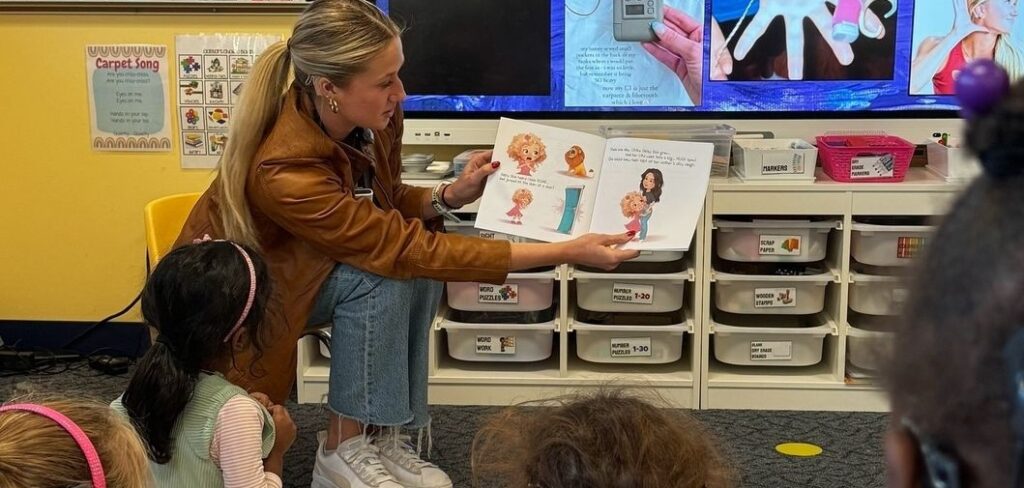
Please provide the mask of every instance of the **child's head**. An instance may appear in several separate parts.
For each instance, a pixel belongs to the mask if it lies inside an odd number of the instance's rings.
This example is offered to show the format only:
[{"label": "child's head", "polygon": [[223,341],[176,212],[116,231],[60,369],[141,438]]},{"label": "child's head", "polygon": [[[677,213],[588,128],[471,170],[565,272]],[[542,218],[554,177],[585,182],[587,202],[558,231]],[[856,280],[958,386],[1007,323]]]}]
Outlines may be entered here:
[{"label": "child's head", "polygon": [[546,159],[546,146],[540,138],[534,134],[530,133],[521,133],[515,135],[507,150],[508,155],[519,163],[535,167]]},{"label": "child's head", "polygon": [[225,365],[234,368],[234,353],[250,346],[259,352],[261,344],[261,325],[270,289],[265,264],[252,250],[228,241],[205,241],[175,249],[160,261],[146,285],[142,299],[142,310],[145,321],[159,331],[158,339],[140,361],[123,397],[123,404],[149,448],[152,458],[160,464],[170,460],[170,432],[178,416],[189,400],[200,370],[219,370]]},{"label": "child's head", "polygon": [[620,203],[622,214],[626,217],[634,217],[638,215],[643,211],[646,201],[641,193],[635,191],[631,191],[624,195]]},{"label": "child's head", "polygon": [[652,203],[658,202],[662,193],[662,189],[664,182],[663,174],[658,168],[650,168],[642,173],[639,188],[642,193],[650,193],[653,197]]},{"label": "child's head", "polygon": [[0,487],[92,487],[93,472],[87,461],[88,445],[92,446],[102,465],[102,476],[108,488],[138,488],[152,485],[145,448],[130,423],[105,404],[83,399],[76,400],[54,397],[34,397],[9,402],[4,406],[25,405],[41,406],[54,411],[74,423],[87,437],[84,448],[76,441],[71,432],[60,425],[58,421],[42,413],[18,409],[0,412]]},{"label": "child's head", "polygon": [[512,198],[513,202],[518,205],[525,208],[531,204],[533,200],[532,192],[528,189],[524,188],[520,188],[515,191]]},{"label": "child's head", "polygon": [[1004,347],[1024,326],[1024,164],[1024,85],[1020,85],[991,113],[971,122],[967,130],[967,146],[980,157],[985,172],[966,189],[939,227],[917,267],[917,274],[901,325],[895,336],[885,375],[892,402],[893,421],[887,439],[889,473],[900,483],[889,486],[920,486],[924,475],[922,445],[942,448],[961,470],[963,487],[997,487],[1018,486],[1010,481],[1015,464],[1021,463],[1014,445],[1023,440],[1012,433],[1012,409],[1015,390],[1011,387],[1010,364],[1003,356]]},{"label": "child's head", "polygon": [[702,425],[684,412],[657,408],[652,404],[619,391],[604,391],[598,393],[556,400],[553,407],[512,407],[492,417],[477,434],[473,443],[471,461],[475,486],[514,488],[606,488],[623,487],[658,488],[718,488],[732,486],[732,474],[720,452]]}]

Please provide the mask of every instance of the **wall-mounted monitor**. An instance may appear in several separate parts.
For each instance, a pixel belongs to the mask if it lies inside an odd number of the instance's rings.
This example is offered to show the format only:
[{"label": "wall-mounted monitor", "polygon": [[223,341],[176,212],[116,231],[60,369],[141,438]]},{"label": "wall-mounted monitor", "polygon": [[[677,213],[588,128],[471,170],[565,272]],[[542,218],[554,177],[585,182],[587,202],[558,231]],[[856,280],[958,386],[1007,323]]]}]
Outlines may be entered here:
[{"label": "wall-mounted monitor", "polygon": [[486,118],[503,115],[525,118],[800,118],[804,117],[935,118],[954,117],[958,108],[950,91],[952,81],[968,59],[994,56],[1012,68],[1024,69],[1016,38],[1024,37],[1018,22],[1015,0],[405,0],[378,0],[378,4],[407,29],[403,35],[406,64],[401,74],[410,95],[404,106],[410,117],[447,118]]}]

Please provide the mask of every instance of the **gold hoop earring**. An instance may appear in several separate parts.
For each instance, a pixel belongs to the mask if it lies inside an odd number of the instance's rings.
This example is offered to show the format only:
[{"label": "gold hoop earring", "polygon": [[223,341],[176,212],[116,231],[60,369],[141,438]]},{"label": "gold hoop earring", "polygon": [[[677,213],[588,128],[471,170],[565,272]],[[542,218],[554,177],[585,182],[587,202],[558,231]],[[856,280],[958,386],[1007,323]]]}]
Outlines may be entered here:
[{"label": "gold hoop earring", "polygon": [[328,104],[331,111],[336,114],[339,110],[338,104],[336,100],[332,98],[328,98]]}]

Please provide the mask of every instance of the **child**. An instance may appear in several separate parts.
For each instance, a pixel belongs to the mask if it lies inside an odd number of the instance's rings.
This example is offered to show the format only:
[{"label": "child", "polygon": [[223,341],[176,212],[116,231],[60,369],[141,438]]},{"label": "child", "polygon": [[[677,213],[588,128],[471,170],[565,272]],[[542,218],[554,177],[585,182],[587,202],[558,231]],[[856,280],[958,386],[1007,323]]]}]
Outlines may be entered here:
[{"label": "child", "polygon": [[471,462],[475,486],[514,488],[720,488],[733,486],[733,475],[709,436],[698,422],[683,412],[657,408],[651,404],[618,391],[609,391],[556,400],[555,405],[531,408],[513,407],[493,416],[477,434],[472,447]]},{"label": "child", "polygon": [[1016,84],[1009,93],[998,93],[1004,99],[995,107],[965,103],[963,108],[979,113],[968,123],[966,140],[969,149],[978,156],[985,172],[964,191],[933,237],[917,269],[916,283],[905,310],[905,318],[896,332],[885,373],[892,404],[892,421],[886,437],[886,459],[891,487],[1021,487],[1024,438],[1024,398],[1021,394],[1021,379],[1024,374],[1024,298],[1024,158],[1024,84]]},{"label": "child", "polygon": [[135,488],[152,486],[145,450],[137,434],[128,422],[105,405],[97,402],[56,397],[44,398],[40,397],[10,402],[0,407],[0,487],[80,487]]},{"label": "child", "polygon": [[514,224],[522,224],[523,210],[531,204],[533,200],[532,192],[528,189],[524,188],[520,188],[515,191],[512,198],[513,208],[506,212],[506,215],[510,217],[510,222]]},{"label": "child", "polygon": [[521,133],[514,136],[512,141],[507,148],[507,153],[509,157],[516,161],[519,175],[530,176],[536,171],[538,166],[546,160],[546,146],[540,138],[534,134],[530,133]]},{"label": "child", "polygon": [[625,227],[628,232],[635,234],[641,230],[641,217],[646,205],[643,195],[636,191],[631,191],[624,195],[620,203],[622,213],[624,217],[630,218],[630,221],[625,224]]},{"label": "child", "polygon": [[270,289],[265,265],[255,253],[231,241],[206,241],[177,248],[159,262],[144,290],[142,301],[143,318],[160,332],[155,343],[140,361],[123,395],[112,406],[128,415],[148,447],[157,487],[280,487],[284,454],[296,437],[295,427],[283,406],[271,404],[265,395],[250,397],[244,389],[229,382],[223,375],[236,366],[233,354],[251,345],[261,351],[261,324]]}]

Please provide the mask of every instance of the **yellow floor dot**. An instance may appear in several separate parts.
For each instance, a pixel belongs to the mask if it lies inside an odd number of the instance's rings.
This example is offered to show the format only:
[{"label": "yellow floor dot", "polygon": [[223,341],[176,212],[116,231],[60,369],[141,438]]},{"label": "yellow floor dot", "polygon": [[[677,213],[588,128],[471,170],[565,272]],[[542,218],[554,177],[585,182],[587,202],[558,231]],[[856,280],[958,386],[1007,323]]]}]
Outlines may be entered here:
[{"label": "yellow floor dot", "polygon": [[775,448],[778,453],[789,456],[798,457],[814,457],[819,455],[823,452],[822,448],[816,445],[805,443],[783,443],[776,446]]}]

